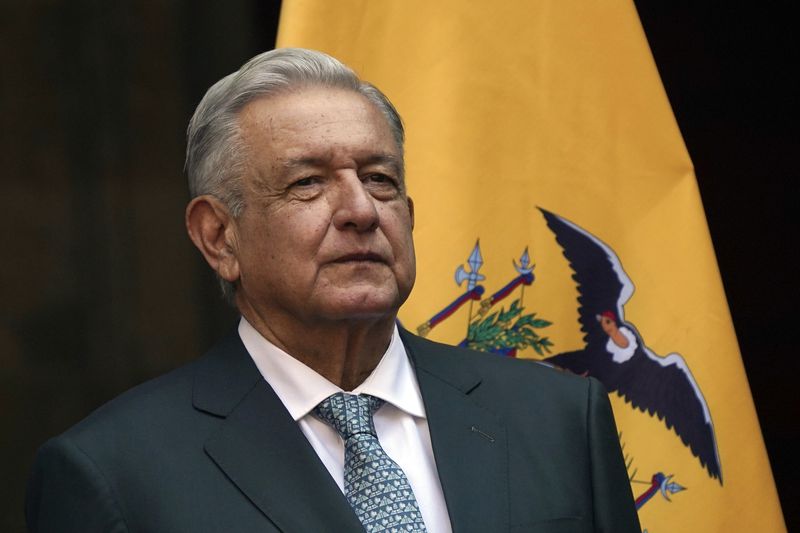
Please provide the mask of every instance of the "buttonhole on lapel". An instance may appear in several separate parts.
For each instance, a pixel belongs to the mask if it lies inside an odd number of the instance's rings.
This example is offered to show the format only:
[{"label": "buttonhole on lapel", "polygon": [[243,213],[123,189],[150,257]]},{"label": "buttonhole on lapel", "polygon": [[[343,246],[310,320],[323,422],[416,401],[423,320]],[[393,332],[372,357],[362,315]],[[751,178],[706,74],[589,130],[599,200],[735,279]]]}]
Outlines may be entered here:
[{"label": "buttonhole on lapel", "polygon": [[471,426],[471,432],[476,433],[486,439],[490,442],[495,442],[495,438],[492,436],[484,432],[475,426]]}]

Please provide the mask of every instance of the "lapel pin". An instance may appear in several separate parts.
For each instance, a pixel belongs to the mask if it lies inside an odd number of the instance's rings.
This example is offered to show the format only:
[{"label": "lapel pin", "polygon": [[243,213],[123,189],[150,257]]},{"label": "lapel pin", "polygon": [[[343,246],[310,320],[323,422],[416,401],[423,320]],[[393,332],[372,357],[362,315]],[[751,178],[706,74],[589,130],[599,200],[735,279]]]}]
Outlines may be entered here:
[{"label": "lapel pin", "polygon": [[486,433],[475,426],[471,426],[471,432],[476,433],[486,439],[490,442],[495,442],[495,438],[492,436]]}]

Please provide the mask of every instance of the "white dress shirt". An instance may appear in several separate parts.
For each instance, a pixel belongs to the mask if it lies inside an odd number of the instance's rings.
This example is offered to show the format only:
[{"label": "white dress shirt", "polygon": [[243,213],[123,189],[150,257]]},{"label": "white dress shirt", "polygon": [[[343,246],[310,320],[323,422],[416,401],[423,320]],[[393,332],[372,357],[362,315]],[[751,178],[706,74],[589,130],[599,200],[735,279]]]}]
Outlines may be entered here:
[{"label": "white dress shirt", "polygon": [[[426,415],[418,383],[404,347],[395,326],[390,344],[382,359],[367,379],[350,393],[372,395],[387,402],[374,414],[374,422],[379,441],[386,452],[404,471],[414,492],[427,530],[431,533],[451,533],[451,526],[435,463]],[[258,333],[246,319],[242,318],[237,331],[260,372],[292,416],[341,490],[344,491],[344,442],[336,430],[311,413],[324,398],[343,390],[273,344]]]}]

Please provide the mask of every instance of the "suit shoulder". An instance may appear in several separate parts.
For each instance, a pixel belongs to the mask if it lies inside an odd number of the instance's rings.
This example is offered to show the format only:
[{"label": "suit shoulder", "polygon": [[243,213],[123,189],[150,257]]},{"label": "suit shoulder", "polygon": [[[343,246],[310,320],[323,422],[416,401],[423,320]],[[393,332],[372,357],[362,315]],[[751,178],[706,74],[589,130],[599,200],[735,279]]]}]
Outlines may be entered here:
[{"label": "suit shoulder", "polygon": [[124,392],[99,407],[85,418],[66,431],[64,435],[80,440],[82,436],[99,431],[115,431],[125,433],[125,428],[135,426],[137,420],[144,418],[156,419],[169,417],[178,406],[191,406],[192,385],[198,364],[198,359],[179,367],[167,373],[144,382]]},{"label": "suit shoulder", "polygon": [[[125,439],[141,441],[147,439],[164,443],[181,439],[186,426],[205,427],[209,422],[202,406],[196,408],[195,395],[198,383],[205,383],[211,377],[223,381],[218,394],[224,397],[230,388],[226,378],[243,382],[246,389],[259,375],[238,336],[234,330],[201,356],[163,375],[145,382],[123,393],[97,409],[83,420],[65,432],[64,436],[75,440],[76,444],[86,449],[97,447],[94,443],[104,439],[105,446],[124,445]],[[235,388],[234,393],[241,392]]]}]

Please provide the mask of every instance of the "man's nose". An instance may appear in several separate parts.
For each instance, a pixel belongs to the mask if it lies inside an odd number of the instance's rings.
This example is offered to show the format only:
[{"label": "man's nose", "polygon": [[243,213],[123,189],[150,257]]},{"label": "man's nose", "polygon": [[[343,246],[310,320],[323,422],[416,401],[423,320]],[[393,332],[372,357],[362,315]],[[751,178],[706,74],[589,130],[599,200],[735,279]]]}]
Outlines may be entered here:
[{"label": "man's nose", "polygon": [[373,231],[378,225],[379,217],[374,197],[368,191],[358,175],[354,172],[349,172],[345,175],[340,175],[337,181],[336,194],[333,217],[333,225],[340,230],[354,229],[359,232]]}]

